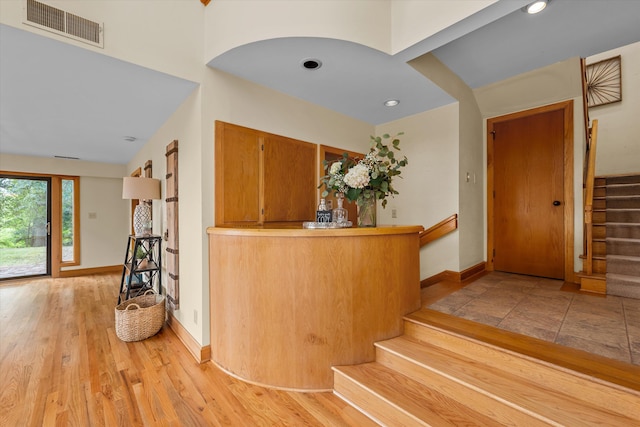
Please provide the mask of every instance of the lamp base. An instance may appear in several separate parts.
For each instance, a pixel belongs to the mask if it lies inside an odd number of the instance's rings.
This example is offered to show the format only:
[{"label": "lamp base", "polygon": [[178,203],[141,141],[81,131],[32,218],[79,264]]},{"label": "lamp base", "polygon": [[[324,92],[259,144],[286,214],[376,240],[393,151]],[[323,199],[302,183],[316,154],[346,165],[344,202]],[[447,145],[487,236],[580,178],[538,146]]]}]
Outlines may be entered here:
[{"label": "lamp base", "polygon": [[151,226],[152,222],[151,217],[151,209],[145,202],[141,201],[136,207],[134,211],[133,218],[133,225],[134,231],[137,236],[143,235],[147,235],[151,234]]}]

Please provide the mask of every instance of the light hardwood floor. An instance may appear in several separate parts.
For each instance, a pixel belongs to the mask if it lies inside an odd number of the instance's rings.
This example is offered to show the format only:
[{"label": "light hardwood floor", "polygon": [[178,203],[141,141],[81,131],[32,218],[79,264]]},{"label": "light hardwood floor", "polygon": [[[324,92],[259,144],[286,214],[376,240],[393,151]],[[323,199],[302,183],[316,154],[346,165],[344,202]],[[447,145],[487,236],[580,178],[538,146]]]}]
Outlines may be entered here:
[{"label": "light hardwood floor", "polygon": [[294,393],[271,390],[247,384],[228,376],[210,363],[197,364],[172,331],[166,325],[158,335],[140,342],[124,343],[115,336],[114,309],[120,275],[98,275],[84,277],[53,279],[34,279],[0,283],[0,426],[260,426],[374,426],[373,422],[331,393]]}]

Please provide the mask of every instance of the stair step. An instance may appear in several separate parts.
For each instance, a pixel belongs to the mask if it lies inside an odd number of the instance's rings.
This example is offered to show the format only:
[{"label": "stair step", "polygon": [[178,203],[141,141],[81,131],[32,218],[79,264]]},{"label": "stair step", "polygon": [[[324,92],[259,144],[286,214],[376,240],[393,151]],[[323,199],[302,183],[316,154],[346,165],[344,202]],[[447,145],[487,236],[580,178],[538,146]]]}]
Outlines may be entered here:
[{"label": "stair step", "polygon": [[[405,316],[405,335],[459,353],[468,357],[480,357],[483,363],[492,363],[494,367],[502,367],[510,372],[537,379],[545,384],[548,378],[562,378],[562,367],[573,371],[571,383],[576,382],[575,373],[581,373],[593,380],[598,379],[640,392],[640,367],[628,364],[538,339],[483,325],[465,319],[428,309],[422,309]],[[580,383],[575,392],[580,394],[594,382],[587,380],[585,384]],[[539,371],[531,369],[531,362],[535,362],[538,369],[543,369],[545,374],[541,376]],[[575,385],[566,384],[563,388],[567,393],[571,393],[570,389],[574,389]],[[459,337],[466,338],[464,345],[460,345]],[[530,359],[529,364],[522,361]]]},{"label": "stair step", "polygon": [[336,394],[353,405],[382,425],[415,426],[448,425],[453,426],[460,425],[481,425],[492,426],[498,424],[489,418],[470,409],[466,405],[445,396],[414,380],[375,362],[358,365],[334,367],[334,389]]},{"label": "stair step", "polygon": [[640,195],[640,183],[627,183],[623,184],[607,184],[606,191],[606,195],[609,196],[637,195]]},{"label": "stair step", "polygon": [[[606,222],[640,223],[640,209],[607,209],[606,214]],[[594,213],[594,219],[596,214]]]},{"label": "stair step", "polygon": [[[606,197],[605,205],[607,209],[640,209],[640,195],[634,195],[632,196],[612,196]],[[599,200],[598,206],[602,206],[601,205]],[[594,200],[594,202],[594,208],[596,205]]]},{"label": "stair step", "polygon": [[610,222],[606,222],[606,236],[610,237],[631,238],[640,239],[640,223],[632,223]]},{"label": "stair step", "polygon": [[634,276],[640,277],[640,256],[609,255],[607,257],[607,262],[608,268],[607,272],[611,274],[618,274]]},{"label": "stair step", "polygon": [[598,177],[595,179],[604,179],[607,184],[623,184],[636,183],[640,183],[640,174],[633,174],[631,175],[610,176],[608,177]]},{"label": "stair step", "polygon": [[[640,255],[640,239],[619,238],[609,237],[606,240],[606,255],[613,255],[636,256]],[[596,246],[594,241],[594,253],[595,251],[595,246]]]},{"label": "stair step", "polygon": [[618,274],[607,274],[607,294],[610,295],[620,296],[630,298],[640,299],[640,277]]},{"label": "stair step", "polygon": [[428,309],[423,309],[405,316],[405,335],[376,343],[376,361],[359,365],[334,367],[334,393],[381,425],[397,426],[522,425],[640,425],[640,367],[480,324]]},{"label": "stair step", "polygon": [[[585,403],[575,396],[569,396],[558,390],[542,386],[515,375],[509,374],[498,368],[490,367],[470,358],[404,337],[379,343],[376,358],[377,362],[408,376],[454,399],[458,399],[474,410],[494,419],[504,425],[519,425],[552,424],[556,422],[566,425],[574,425],[587,422],[597,424],[616,417],[617,415]],[[618,421],[623,422],[626,417],[621,417]]]}]

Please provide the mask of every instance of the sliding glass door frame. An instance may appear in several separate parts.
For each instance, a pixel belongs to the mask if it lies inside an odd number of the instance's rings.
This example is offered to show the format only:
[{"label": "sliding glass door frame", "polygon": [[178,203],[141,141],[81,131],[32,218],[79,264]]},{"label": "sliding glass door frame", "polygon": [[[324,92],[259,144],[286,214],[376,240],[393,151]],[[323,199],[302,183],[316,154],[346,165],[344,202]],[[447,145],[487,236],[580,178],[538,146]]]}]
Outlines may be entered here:
[{"label": "sliding glass door frame", "polygon": [[[38,181],[46,183],[46,199],[45,222],[44,229],[42,234],[45,239],[45,271],[41,273],[30,274],[29,272],[25,272],[25,274],[13,276],[1,277],[0,278],[4,280],[17,279],[27,277],[50,276],[52,271],[52,240],[51,236],[52,224],[52,178],[48,176],[29,175],[0,172],[0,178],[4,178],[13,180],[34,181]],[[25,207],[25,209],[33,209],[33,207]]]}]

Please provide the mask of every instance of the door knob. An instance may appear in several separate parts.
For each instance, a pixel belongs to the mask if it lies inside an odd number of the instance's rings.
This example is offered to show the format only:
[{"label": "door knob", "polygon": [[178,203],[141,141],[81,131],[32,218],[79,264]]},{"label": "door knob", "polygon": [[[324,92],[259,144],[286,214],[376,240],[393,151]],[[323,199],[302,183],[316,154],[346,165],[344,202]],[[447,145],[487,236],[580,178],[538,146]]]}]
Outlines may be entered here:
[{"label": "door knob", "polygon": [[553,204],[554,206],[558,206],[562,203],[560,201],[556,200],[554,202],[553,200]]}]

